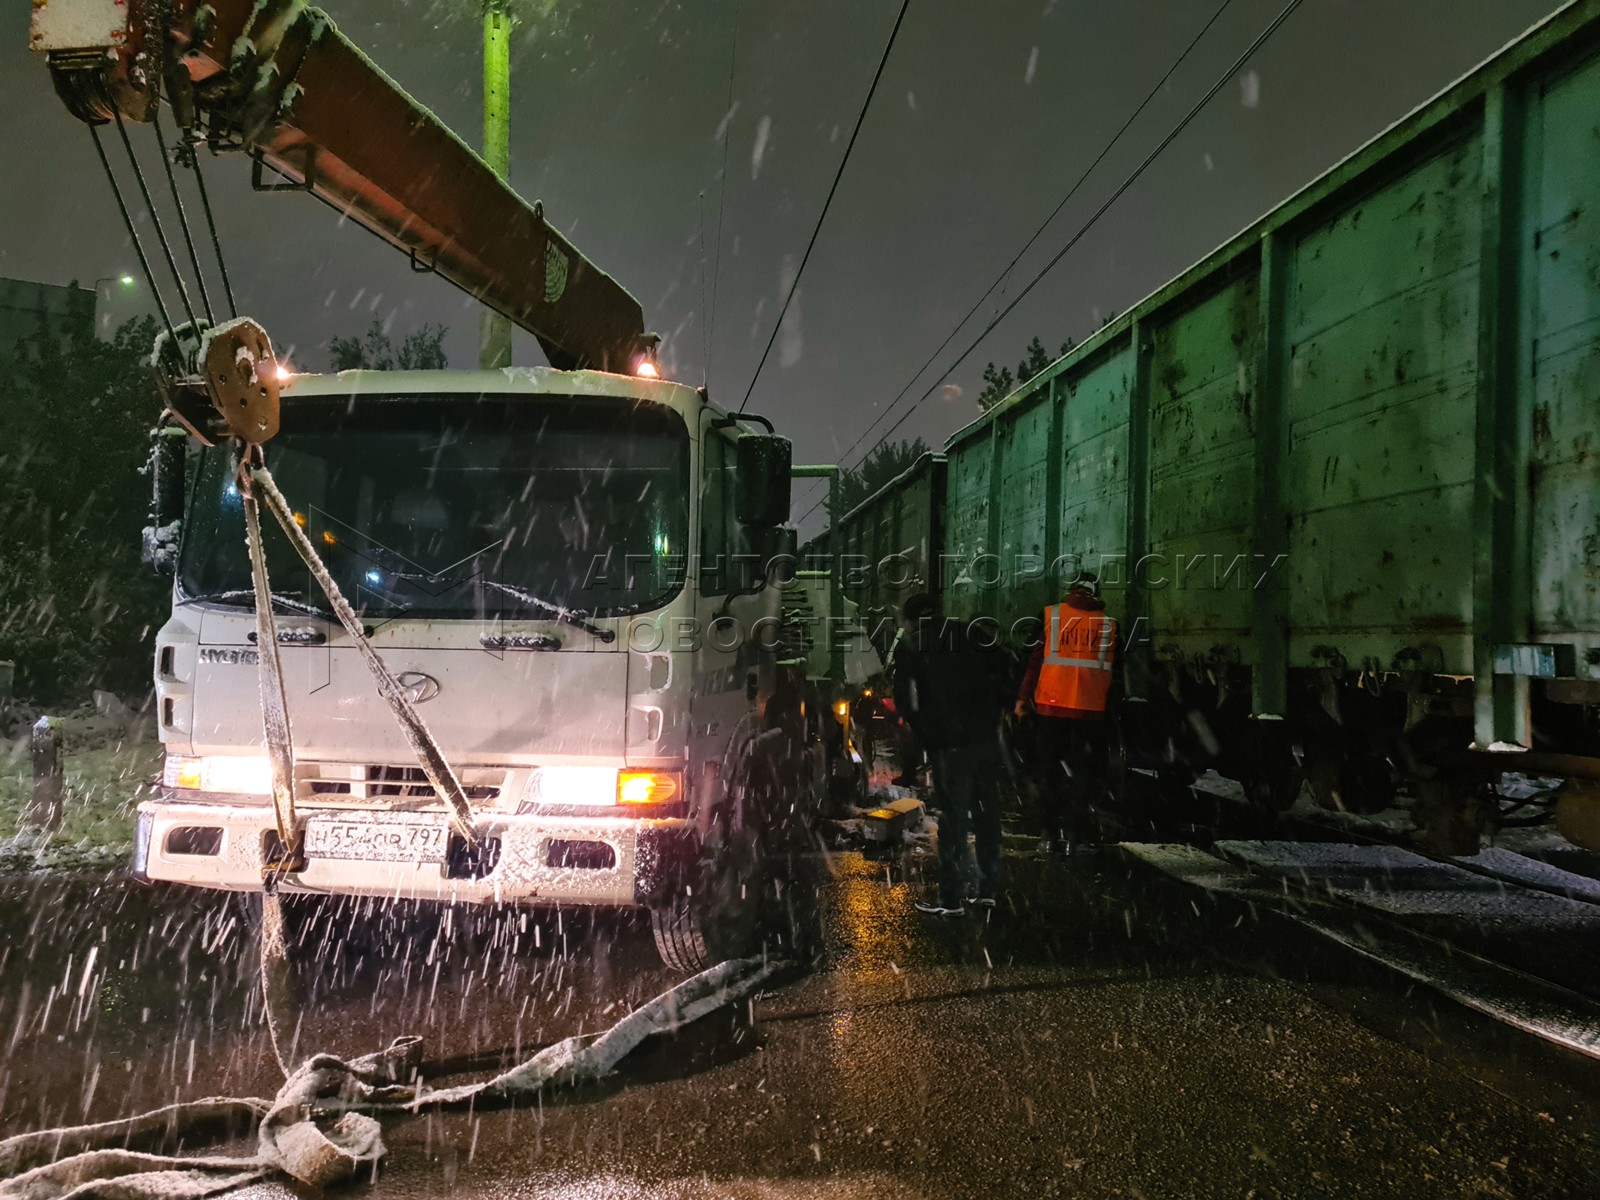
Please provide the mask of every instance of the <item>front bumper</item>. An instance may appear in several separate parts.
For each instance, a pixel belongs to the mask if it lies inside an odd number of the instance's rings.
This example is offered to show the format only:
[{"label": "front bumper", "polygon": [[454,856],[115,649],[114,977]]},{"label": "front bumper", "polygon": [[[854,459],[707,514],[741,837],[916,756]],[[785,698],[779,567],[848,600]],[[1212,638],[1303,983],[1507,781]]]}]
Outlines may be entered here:
[{"label": "front bumper", "polygon": [[[279,889],[287,893],[368,896],[460,902],[517,902],[554,905],[643,906],[662,899],[682,876],[677,867],[694,854],[693,833],[686,819],[488,814],[481,814],[474,832],[496,851],[480,866],[463,868],[460,861],[384,862],[308,856],[305,869],[283,877]],[[277,841],[273,810],[267,805],[158,800],[142,803],[137,812],[134,871],[140,878],[224,890],[261,890],[266,849]],[[442,814],[325,810],[300,806],[300,817],[391,823],[443,820]]]}]

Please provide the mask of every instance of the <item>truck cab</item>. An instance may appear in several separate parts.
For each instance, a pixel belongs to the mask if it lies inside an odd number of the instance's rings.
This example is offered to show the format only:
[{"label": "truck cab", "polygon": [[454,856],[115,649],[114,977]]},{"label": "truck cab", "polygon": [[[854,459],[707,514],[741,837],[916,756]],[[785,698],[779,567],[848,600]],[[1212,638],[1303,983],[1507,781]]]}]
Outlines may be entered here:
[{"label": "truck cab", "polygon": [[[295,516],[459,777],[472,804],[476,845],[458,835],[320,588],[278,529],[263,530],[295,755],[293,787],[304,833],[304,865],[280,882],[285,892],[651,908],[670,963],[687,968],[723,952],[693,896],[713,892],[702,872],[709,847],[732,828],[763,824],[729,805],[815,810],[826,703],[795,669],[778,586],[789,494],[787,443],[721,411],[683,384],[593,371],[513,368],[478,372],[357,372],[289,377],[281,386],[280,429],[264,455]],[[155,681],[165,768],[160,790],[138,809],[136,868],[144,878],[222,889],[260,890],[267,865],[280,855],[259,694],[256,619],[234,445],[166,436],[156,489],[176,511],[155,514],[174,582],[172,615],[157,636]],[[750,861],[720,872],[727,891],[760,866]]]}]

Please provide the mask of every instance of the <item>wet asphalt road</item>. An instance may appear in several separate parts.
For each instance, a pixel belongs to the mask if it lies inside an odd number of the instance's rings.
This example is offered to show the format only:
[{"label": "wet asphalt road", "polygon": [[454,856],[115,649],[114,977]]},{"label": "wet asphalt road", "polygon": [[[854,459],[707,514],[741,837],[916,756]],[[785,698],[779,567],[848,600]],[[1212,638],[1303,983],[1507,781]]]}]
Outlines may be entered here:
[{"label": "wet asphalt road", "polygon": [[[913,912],[919,862],[886,866],[846,852],[819,864],[823,961],[751,1006],[639,1051],[607,1085],[550,1098],[541,1106],[417,1117],[385,1128],[389,1155],[378,1180],[351,1195],[616,1198],[667,1196],[1587,1197],[1600,1194],[1600,1116],[1584,1065],[1562,1064],[1564,1083],[1512,1033],[1482,1028],[1431,999],[1157,884],[1110,852],[1060,863],[1010,856],[1010,902],[986,921],[937,922]],[[251,928],[239,902],[111,880],[59,879],[0,883],[0,1128],[7,1132],[113,1117],[200,1095],[271,1095],[279,1081],[262,1022]],[[300,1049],[362,1054],[405,1032],[425,1036],[433,1082],[456,1081],[512,1064],[552,1040],[601,1027],[676,981],[657,964],[647,929],[632,921],[471,914],[362,923],[309,921],[300,953]],[[288,1188],[264,1184],[246,1194],[287,1198]],[[328,931],[348,928],[354,942],[327,947]]]}]

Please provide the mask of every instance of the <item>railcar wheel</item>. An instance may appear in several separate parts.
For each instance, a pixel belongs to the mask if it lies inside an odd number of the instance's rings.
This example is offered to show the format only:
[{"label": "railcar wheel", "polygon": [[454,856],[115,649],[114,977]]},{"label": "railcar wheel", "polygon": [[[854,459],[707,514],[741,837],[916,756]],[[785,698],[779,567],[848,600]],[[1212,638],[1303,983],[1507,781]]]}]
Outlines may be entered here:
[{"label": "railcar wheel", "polygon": [[1316,802],[1325,809],[1364,815],[1380,812],[1394,803],[1397,789],[1392,766],[1385,758],[1349,756],[1341,760],[1330,756],[1308,757],[1305,775]]},{"label": "railcar wheel", "polygon": [[1393,768],[1385,757],[1364,756],[1348,759],[1339,772],[1339,800],[1342,808],[1349,812],[1366,815],[1380,812],[1394,805],[1397,789]]},{"label": "railcar wheel", "polygon": [[1304,774],[1290,751],[1284,749],[1264,752],[1250,768],[1242,773],[1241,783],[1247,803],[1253,812],[1262,816],[1278,816],[1293,807],[1305,782]]}]

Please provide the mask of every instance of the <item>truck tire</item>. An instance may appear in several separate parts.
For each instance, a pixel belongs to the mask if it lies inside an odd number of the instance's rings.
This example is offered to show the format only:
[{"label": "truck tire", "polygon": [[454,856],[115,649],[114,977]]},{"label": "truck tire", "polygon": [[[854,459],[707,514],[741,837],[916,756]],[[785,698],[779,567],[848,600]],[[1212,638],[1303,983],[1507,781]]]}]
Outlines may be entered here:
[{"label": "truck tire", "polygon": [[[684,973],[699,972],[726,960],[746,956],[759,946],[763,903],[763,863],[762,840],[749,822],[739,821],[739,828],[726,830],[714,850],[708,850],[690,876],[690,886],[650,909],[651,927],[658,954],[667,968]],[[731,823],[733,819],[725,814],[722,822]]]}]

